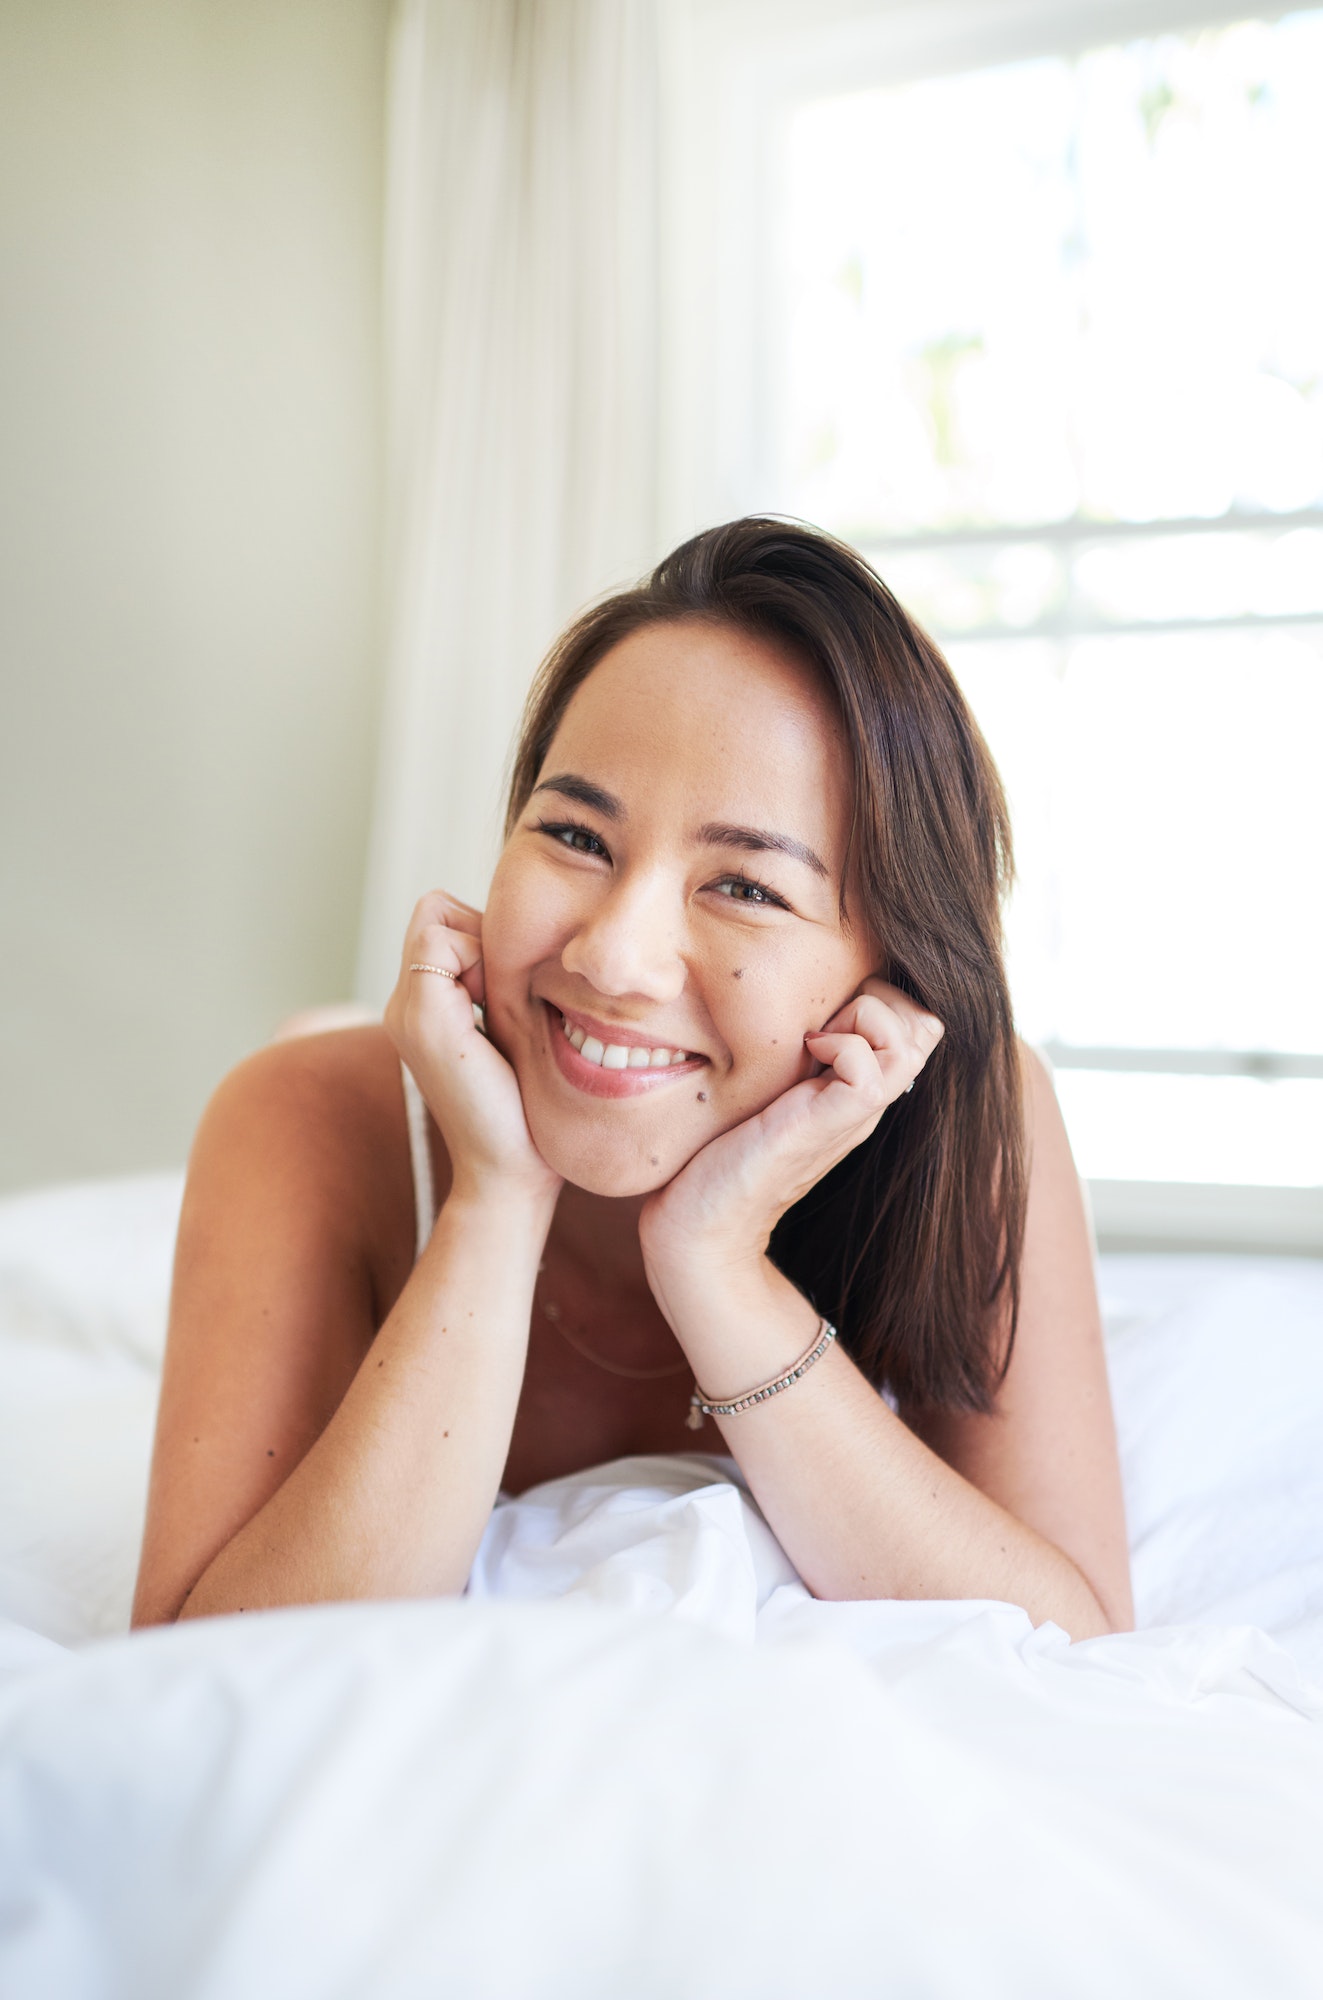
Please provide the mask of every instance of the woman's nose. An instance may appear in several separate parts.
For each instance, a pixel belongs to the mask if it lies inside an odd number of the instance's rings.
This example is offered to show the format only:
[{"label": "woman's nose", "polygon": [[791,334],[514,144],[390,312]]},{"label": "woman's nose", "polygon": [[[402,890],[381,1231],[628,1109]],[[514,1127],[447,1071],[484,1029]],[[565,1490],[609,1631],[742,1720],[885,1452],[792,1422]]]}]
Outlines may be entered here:
[{"label": "woman's nose", "polygon": [[636,993],[658,1001],[673,1000],[683,989],[688,973],[681,946],[682,916],[672,893],[657,878],[618,882],[583,918],[561,953],[564,969],[584,979],[600,992],[617,998]]}]

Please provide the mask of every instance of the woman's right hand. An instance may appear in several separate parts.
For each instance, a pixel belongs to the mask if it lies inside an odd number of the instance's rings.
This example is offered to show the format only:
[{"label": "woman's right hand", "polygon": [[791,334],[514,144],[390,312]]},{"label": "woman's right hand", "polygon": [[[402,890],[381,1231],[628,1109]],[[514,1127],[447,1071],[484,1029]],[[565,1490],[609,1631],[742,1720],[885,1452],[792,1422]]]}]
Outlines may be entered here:
[{"label": "woman's right hand", "polygon": [[[485,1002],[481,938],[482,913],[441,890],[424,895],[414,910],[405,941],[399,979],[385,1011],[385,1026],[436,1120],[450,1156],[454,1190],[462,1196],[511,1189],[553,1200],[562,1184],[537,1151],[527,1126],[516,1074],[508,1062],[475,1024],[472,1005]],[[420,962],[455,973],[454,980],[410,968]]]}]

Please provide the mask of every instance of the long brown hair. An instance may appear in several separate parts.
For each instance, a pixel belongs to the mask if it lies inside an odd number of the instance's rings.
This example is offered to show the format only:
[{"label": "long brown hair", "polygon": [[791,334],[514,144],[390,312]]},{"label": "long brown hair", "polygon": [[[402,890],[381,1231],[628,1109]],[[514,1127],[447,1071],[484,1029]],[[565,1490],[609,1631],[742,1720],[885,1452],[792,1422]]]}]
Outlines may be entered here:
[{"label": "long brown hair", "polygon": [[706,531],[680,546],[643,582],[587,610],[552,649],[530,692],[510,778],[507,834],[524,808],[573,692],[612,647],[643,625],[687,619],[724,623],[786,649],[814,668],[834,699],[849,748],[854,807],[841,898],[881,944],[883,976],[942,1020],[946,1032],[913,1089],[888,1109],[876,1130],[780,1220],[768,1249],[775,1264],[838,1326],[843,1343],[869,1378],[910,1406],[986,1411],[1005,1370],[1015,1329],[1026,1196],[1025,1148],[1019,1057],[1002,957],[1001,902],[1012,876],[1011,835],[1002,786],[986,746],[942,654],[855,551],[817,530],[775,519],[746,518]]}]

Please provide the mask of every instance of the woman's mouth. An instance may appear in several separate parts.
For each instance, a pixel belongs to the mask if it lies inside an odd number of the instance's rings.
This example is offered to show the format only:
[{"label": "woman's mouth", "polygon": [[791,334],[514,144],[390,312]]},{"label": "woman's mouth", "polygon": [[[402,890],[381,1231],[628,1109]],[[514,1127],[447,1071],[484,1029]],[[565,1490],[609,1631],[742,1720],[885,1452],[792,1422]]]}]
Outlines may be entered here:
[{"label": "woman's mouth", "polygon": [[704,1067],[707,1058],[678,1048],[639,1042],[619,1043],[589,1033],[582,1025],[570,1020],[550,1002],[545,1002],[554,1057],[564,1078],[587,1095],[613,1098],[638,1095]]}]

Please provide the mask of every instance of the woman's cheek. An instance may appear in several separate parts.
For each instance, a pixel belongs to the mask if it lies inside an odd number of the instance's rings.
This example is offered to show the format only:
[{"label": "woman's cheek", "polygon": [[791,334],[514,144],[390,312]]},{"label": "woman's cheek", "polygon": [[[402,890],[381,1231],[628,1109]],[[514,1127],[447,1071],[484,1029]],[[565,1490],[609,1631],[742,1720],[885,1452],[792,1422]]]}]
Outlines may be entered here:
[{"label": "woman's cheek", "polygon": [[510,856],[499,863],[492,881],[483,922],[484,967],[512,1000],[519,985],[526,986],[536,968],[558,955],[563,924],[554,881],[525,858]]},{"label": "woman's cheek", "polygon": [[484,1000],[487,1032],[500,1050],[511,1058],[518,1036],[516,1029],[522,1014],[521,1001],[527,992],[530,976],[539,961],[533,916],[512,884],[500,882],[499,874],[493,883],[484,914],[482,932]]},{"label": "woman's cheek", "polygon": [[801,1001],[789,1000],[783,981],[759,968],[745,966],[738,1003],[732,999],[726,1022],[718,1023],[728,1047],[739,1052],[731,1081],[736,1085],[731,1106],[737,1120],[753,1116],[799,1082],[812,1075],[815,1067],[802,1040],[810,1018]]},{"label": "woman's cheek", "polygon": [[718,1023],[731,1049],[740,1051],[736,1069],[743,1072],[739,1096],[749,1117],[799,1082],[821,1073],[805,1046],[804,1034],[820,1029],[856,990],[867,968],[860,950],[803,951],[787,932],[785,939],[769,936],[756,940],[761,949],[733,953],[718,984],[723,992],[724,1019]]}]

